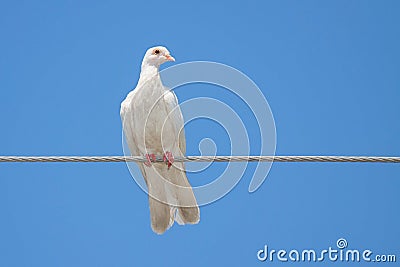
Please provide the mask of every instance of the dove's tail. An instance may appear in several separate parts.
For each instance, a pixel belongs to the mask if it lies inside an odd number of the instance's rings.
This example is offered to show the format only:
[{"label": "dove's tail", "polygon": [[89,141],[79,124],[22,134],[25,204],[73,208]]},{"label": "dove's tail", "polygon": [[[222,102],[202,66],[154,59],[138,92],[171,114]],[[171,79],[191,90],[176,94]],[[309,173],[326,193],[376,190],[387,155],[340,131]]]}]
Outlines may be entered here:
[{"label": "dove's tail", "polygon": [[159,234],[164,233],[167,229],[171,227],[175,220],[180,224],[195,224],[199,222],[200,216],[199,208],[191,186],[186,176],[186,174],[183,168],[183,163],[176,162],[172,168],[168,170],[166,166],[162,164],[154,164],[149,168],[139,164],[143,175],[144,176],[148,187],[151,224],[153,231]]},{"label": "dove's tail", "polygon": [[148,188],[149,200],[150,213],[151,221],[151,226],[154,232],[158,234],[163,234],[174,222],[170,207],[167,203],[167,194],[165,186],[165,181],[160,174],[159,170],[154,165],[150,168],[146,167],[142,164],[138,164],[145,179]]},{"label": "dove's tail", "polygon": [[151,226],[154,232],[158,234],[163,234],[173,223],[173,221],[171,211],[169,205],[162,202],[154,198],[149,195],[150,217],[151,215]]},{"label": "dove's tail", "polygon": [[186,173],[184,167],[184,163],[180,162],[175,162],[173,166],[170,170],[164,169],[164,177],[169,177],[169,182],[165,183],[169,203],[171,206],[173,217],[179,224],[195,224],[199,222],[200,218],[200,214],[198,205],[194,194],[191,186],[187,178]]}]

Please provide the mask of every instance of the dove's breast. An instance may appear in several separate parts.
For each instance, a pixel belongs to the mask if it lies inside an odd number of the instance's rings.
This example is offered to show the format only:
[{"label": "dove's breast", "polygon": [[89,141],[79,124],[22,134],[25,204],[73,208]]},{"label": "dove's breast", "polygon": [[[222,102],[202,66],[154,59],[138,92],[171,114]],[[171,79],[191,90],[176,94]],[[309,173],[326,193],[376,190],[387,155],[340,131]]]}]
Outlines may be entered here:
[{"label": "dove's breast", "polygon": [[[174,120],[171,117],[171,100],[176,99],[173,93],[164,89],[164,87],[159,87],[159,84],[147,84],[146,87],[135,89],[135,94],[128,96],[121,106],[121,117],[124,116],[130,121],[131,128],[138,147],[142,154],[149,153],[162,154],[166,151],[173,151],[173,147],[175,147],[178,136],[176,129]],[[130,116],[125,115],[130,113]]]}]

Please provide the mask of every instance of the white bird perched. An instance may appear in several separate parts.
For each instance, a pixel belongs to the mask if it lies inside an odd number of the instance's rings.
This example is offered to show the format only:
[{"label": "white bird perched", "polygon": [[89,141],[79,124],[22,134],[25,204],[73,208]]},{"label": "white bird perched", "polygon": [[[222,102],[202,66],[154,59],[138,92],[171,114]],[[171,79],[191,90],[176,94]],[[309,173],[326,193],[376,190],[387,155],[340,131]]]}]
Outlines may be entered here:
[{"label": "white bird perched", "polygon": [[[183,162],[174,162],[174,155],[182,157],[186,152],[185,137],[183,127],[183,118],[175,94],[163,85],[160,78],[159,69],[160,65],[168,61],[175,61],[166,48],[161,46],[157,46],[147,50],[142,62],[140,77],[136,88],[130,92],[121,105],[120,113],[126,140],[132,155],[145,155],[148,162],[138,164],[148,188],[151,223],[153,231],[159,234],[163,233],[176,221],[180,224],[197,224],[200,218],[199,209],[193,191],[187,179]],[[165,163],[153,163],[157,155],[163,155]]]}]

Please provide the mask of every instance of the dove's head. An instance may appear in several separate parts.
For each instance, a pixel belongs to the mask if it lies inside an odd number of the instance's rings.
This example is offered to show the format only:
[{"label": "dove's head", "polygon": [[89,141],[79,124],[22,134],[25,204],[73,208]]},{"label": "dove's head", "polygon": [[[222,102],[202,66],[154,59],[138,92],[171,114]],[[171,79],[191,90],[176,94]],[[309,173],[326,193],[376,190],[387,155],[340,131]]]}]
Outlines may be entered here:
[{"label": "dove's head", "polygon": [[168,61],[175,61],[175,60],[170,54],[170,53],[167,48],[166,48],[162,46],[158,46],[148,49],[143,59],[142,66],[147,65],[155,66],[158,67],[162,64]]}]

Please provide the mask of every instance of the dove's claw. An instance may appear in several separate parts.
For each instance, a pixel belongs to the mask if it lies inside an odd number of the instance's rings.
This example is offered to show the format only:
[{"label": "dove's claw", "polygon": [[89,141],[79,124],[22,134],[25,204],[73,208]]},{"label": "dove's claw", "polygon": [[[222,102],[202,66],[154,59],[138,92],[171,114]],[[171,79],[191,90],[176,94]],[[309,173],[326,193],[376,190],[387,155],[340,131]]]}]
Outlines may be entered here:
[{"label": "dove's claw", "polygon": [[174,158],[172,153],[167,151],[167,152],[164,153],[163,160],[168,166],[168,168],[169,170],[172,165],[174,161]]},{"label": "dove's claw", "polygon": [[151,163],[156,161],[156,157],[155,154],[147,154],[145,155],[147,160],[147,161],[144,162],[144,164],[148,167],[149,167],[153,164]]}]

